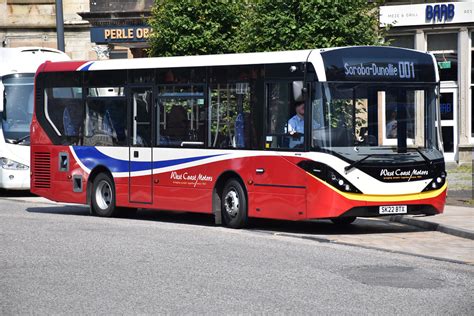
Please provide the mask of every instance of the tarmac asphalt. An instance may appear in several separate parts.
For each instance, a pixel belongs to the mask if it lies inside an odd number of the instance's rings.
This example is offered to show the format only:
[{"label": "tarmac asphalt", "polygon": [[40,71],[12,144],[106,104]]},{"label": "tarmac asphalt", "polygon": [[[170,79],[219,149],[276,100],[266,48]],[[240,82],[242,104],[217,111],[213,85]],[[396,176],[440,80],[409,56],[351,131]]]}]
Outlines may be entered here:
[{"label": "tarmac asphalt", "polygon": [[403,244],[429,245],[446,251],[465,247],[466,254],[472,253],[472,240],[386,221],[357,220],[351,228],[338,229],[326,222],[291,223],[276,221],[254,221],[249,230],[234,230],[213,226],[211,217],[197,214],[154,212],[140,212],[135,219],[107,219],[88,216],[87,207],[47,204],[36,199],[0,199],[0,311],[1,315],[20,314],[96,314],[181,313],[218,314],[254,313],[329,314],[471,314],[474,306],[474,265],[457,263],[466,259],[445,258],[395,249]]}]

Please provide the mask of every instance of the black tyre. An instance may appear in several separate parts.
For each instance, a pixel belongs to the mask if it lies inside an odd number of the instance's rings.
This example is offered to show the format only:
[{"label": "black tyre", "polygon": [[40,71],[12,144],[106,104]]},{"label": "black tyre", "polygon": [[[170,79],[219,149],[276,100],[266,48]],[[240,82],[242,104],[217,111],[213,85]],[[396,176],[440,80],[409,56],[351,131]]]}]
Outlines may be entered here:
[{"label": "black tyre", "polygon": [[114,181],[110,175],[106,173],[102,173],[97,175],[93,182],[91,193],[91,214],[97,216],[106,217],[110,217],[115,216],[117,212]]},{"label": "black tyre", "polygon": [[243,188],[241,183],[235,179],[231,179],[226,182],[222,195],[221,208],[223,221],[226,226],[233,228],[240,228],[245,227],[248,221],[247,202],[246,195]]},{"label": "black tyre", "polygon": [[340,217],[338,218],[334,218],[330,220],[336,225],[341,226],[345,226],[349,225],[355,221],[356,217]]}]

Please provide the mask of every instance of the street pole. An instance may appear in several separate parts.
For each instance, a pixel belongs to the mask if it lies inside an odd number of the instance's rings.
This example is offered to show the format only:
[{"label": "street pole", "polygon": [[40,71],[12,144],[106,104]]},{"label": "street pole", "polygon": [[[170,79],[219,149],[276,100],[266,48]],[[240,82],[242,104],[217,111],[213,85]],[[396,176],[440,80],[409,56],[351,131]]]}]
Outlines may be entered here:
[{"label": "street pole", "polygon": [[62,0],[56,0],[56,19],[57,39],[57,46],[58,50],[65,51],[64,32],[64,26],[63,9]]}]

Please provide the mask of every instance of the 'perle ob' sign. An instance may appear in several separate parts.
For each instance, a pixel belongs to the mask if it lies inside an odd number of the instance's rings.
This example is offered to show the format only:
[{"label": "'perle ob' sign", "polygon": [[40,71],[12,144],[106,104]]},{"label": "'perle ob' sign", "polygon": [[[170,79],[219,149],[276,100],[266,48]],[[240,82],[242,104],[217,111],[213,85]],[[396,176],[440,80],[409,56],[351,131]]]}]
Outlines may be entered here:
[{"label": "'perle ob' sign", "polygon": [[116,26],[112,27],[95,27],[91,28],[91,41],[97,43],[109,43],[132,42],[143,42],[147,40],[151,33],[151,28],[147,26]]}]

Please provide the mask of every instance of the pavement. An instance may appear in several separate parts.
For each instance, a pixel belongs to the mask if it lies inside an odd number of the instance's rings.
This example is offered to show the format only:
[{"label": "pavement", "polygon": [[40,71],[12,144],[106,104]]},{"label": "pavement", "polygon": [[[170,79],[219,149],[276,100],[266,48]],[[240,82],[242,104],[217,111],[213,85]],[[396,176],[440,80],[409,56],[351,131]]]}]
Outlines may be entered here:
[{"label": "pavement", "polygon": [[447,205],[443,214],[434,216],[412,215],[395,215],[390,217],[391,221],[397,222],[414,226],[428,230],[441,232],[455,236],[474,240],[474,207],[467,207]]},{"label": "pavement", "polygon": [[397,222],[418,227],[425,230],[436,231],[458,237],[474,240],[474,175],[472,165],[468,164],[459,166],[451,163],[446,165],[448,176],[448,193],[447,204],[443,214],[434,216],[412,215],[396,215],[389,217],[389,221]]},{"label": "pavement", "polygon": [[[26,314],[346,314],[471,315],[474,307],[474,265],[467,262],[474,252],[472,240],[379,219],[358,219],[349,227],[339,228],[327,221],[307,222],[292,222],[255,220],[248,229],[236,230],[214,226],[212,216],[200,214],[141,211],[133,218],[101,218],[89,216],[88,208],[84,206],[55,204],[47,201],[18,197],[0,198],[0,315]],[[446,254],[436,259],[436,252]]]},{"label": "pavement", "polygon": [[472,164],[468,164],[458,165],[454,163],[447,163],[446,165],[448,185],[447,204],[459,206],[474,207],[474,173],[473,168],[474,162],[473,160]]}]

